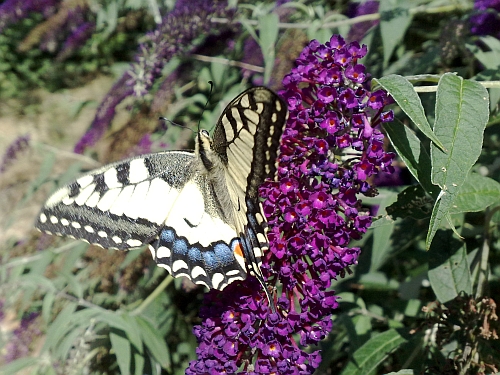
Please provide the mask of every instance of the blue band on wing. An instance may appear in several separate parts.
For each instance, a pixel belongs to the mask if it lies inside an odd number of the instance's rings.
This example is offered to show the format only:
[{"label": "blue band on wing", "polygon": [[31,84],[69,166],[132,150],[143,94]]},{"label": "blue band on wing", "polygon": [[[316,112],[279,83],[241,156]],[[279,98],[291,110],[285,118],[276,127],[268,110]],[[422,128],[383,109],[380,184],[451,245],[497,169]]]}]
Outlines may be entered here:
[{"label": "blue band on wing", "polygon": [[[220,274],[225,279],[222,285],[235,278],[244,279],[246,272],[241,267],[235,258],[235,254],[241,246],[239,237],[231,240],[230,244],[220,241],[212,243],[208,246],[203,246],[199,243],[191,243],[184,237],[178,236],[174,228],[168,227],[164,227],[161,231],[158,238],[152,245],[154,249],[167,248],[171,252],[159,252],[155,260],[159,264],[164,264],[169,265],[172,270],[174,262],[180,260],[185,262],[188,270],[193,270],[197,266],[205,270],[206,274],[198,272],[195,277],[190,275],[194,282],[201,281],[212,288],[212,282],[214,274]],[[182,267],[182,275],[190,276],[185,273],[186,268]],[[240,273],[234,273],[235,270],[240,270]],[[226,275],[229,271],[230,276]]]}]

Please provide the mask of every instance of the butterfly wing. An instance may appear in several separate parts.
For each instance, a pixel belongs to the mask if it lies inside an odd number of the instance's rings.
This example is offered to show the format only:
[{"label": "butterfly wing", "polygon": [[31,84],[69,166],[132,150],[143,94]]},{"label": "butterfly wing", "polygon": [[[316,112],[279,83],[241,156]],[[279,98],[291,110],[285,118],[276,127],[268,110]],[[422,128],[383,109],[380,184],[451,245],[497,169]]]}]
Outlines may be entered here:
[{"label": "butterfly wing", "polygon": [[267,177],[273,178],[276,170],[276,159],[282,133],[286,122],[287,114],[286,105],[276,94],[264,87],[255,87],[246,91],[233,100],[227,107],[219,120],[214,132],[212,148],[219,156],[226,166],[225,176],[232,204],[235,211],[235,227],[241,238],[246,262],[248,267],[252,273],[260,274],[259,265],[262,253],[268,246],[265,218],[261,211],[258,195],[258,189]]}]

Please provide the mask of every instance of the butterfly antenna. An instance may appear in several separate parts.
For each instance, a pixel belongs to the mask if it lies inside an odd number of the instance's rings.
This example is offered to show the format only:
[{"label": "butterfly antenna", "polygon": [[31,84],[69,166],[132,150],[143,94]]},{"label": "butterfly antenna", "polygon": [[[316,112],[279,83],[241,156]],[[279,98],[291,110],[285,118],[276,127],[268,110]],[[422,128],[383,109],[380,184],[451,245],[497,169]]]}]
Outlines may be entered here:
[{"label": "butterfly antenna", "polygon": [[210,90],[208,96],[207,101],[204,106],[202,113],[200,117],[200,119],[198,123],[198,133],[200,130],[200,125],[203,114],[207,107],[210,102],[213,90],[214,85],[213,81],[208,81],[208,83],[210,86]]},{"label": "butterfly antenna", "polygon": [[163,121],[172,125],[175,126],[182,128],[191,130],[194,134],[194,130],[184,125],[176,123],[169,119],[165,117],[161,116],[158,119],[161,121]]}]

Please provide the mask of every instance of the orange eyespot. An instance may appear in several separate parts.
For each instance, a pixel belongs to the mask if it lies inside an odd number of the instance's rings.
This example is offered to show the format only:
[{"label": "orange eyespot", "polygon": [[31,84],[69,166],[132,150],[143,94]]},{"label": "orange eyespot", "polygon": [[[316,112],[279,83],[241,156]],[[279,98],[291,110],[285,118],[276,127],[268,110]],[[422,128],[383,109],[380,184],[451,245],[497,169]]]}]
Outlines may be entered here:
[{"label": "orange eyespot", "polygon": [[243,252],[242,248],[241,243],[237,242],[239,243],[235,246],[233,251],[236,256],[244,257],[243,256]]}]

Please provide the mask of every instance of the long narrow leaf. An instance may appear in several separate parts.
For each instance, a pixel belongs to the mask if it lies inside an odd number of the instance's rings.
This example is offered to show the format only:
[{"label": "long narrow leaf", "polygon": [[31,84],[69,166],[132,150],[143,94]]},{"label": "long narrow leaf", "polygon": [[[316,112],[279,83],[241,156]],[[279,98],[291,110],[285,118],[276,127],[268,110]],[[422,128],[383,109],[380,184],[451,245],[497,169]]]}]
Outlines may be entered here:
[{"label": "long narrow leaf", "polygon": [[54,321],[49,328],[47,332],[46,338],[42,352],[46,351],[50,349],[60,341],[67,331],[67,327],[69,326],[72,319],[74,313],[77,307],[77,303],[69,302],[64,308],[58,315]]},{"label": "long narrow leaf", "polygon": [[389,75],[374,81],[379,83],[394,99],[398,105],[405,113],[421,132],[425,135],[442,150],[446,150],[443,144],[438,138],[432,130],[430,125],[427,120],[420,98],[414,89],[412,84],[404,77],[397,75]]},{"label": "long narrow leaf", "polygon": [[500,183],[490,178],[473,173],[468,176],[457,195],[453,205],[450,210],[450,214],[465,212],[476,212],[481,211],[488,207],[488,206],[500,203]]},{"label": "long narrow leaf", "polygon": [[389,61],[396,46],[399,44],[411,22],[412,18],[408,8],[410,6],[408,1],[400,0],[386,0],[380,2],[380,6],[379,11],[381,15],[380,20],[380,26],[384,49],[384,66],[386,66]]},{"label": "long narrow leaf", "polygon": [[375,336],[369,340],[355,352],[352,359],[341,373],[343,375],[363,375],[374,374],[378,367],[390,354],[390,353],[398,348],[407,341],[398,331],[392,329]]},{"label": "long narrow leaf", "polygon": [[130,375],[131,359],[131,349],[129,340],[125,336],[124,332],[112,328],[109,336],[113,350],[117,360],[121,375]]},{"label": "long narrow leaf", "polygon": [[23,370],[29,367],[33,367],[39,364],[40,359],[34,358],[24,357],[26,358],[20,358],[6,365],[0,366],[0,374],[6,375],[10,375],[19,374],[21,370]]},{"label": "long narrow leaf", "polygon": [[150,351],[154,357],[162,367],[169,371],[172,365],[170,360],[171,356],[168,348],[163,337],[161,336],[159,331],[154,329],[154,327],[146,320],[139,316],[137,318],[137,322],[140,327],[140,333],[145,344]]},{"label": "long narrow leaf", "polygon": [[436,199],[439,193],[439,188],[432,184],[430,177],[431,171],[431,160],[428,152],[415,134],[407,127],[396,119],[393,123],[384,124],[384,128],[392,144],[407,166],[409,171],[422,186],[426,192]]}]

